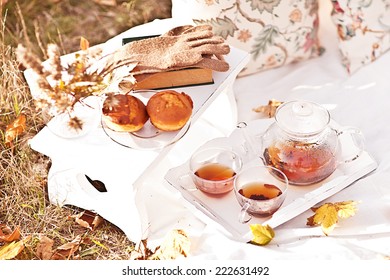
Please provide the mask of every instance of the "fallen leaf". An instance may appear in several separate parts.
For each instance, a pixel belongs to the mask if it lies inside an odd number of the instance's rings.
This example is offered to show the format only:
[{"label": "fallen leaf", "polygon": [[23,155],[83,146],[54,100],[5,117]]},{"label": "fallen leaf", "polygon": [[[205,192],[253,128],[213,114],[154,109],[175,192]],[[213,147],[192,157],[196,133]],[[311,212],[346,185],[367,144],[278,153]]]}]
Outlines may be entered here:
[{"label": "fallen leaf", "polygon": [[336,204],[338,211],[338,216],[341,218],[348,218],[355,215],[357,210],[356,206],[358,203],[359,202],[351,201],[347,201],[343,202],[340,202],[336,203]]},{"label": "fallen leaf", "polygon": [[131,252],[130,257],[131,260],[170,260],[175,259],[179,257],[187,257],[189,253],[191,244],[189,238],[183,230],[179,229],[175,229],[168,233],[165,237],[161,245],[156,248],[154,252],[148,248],[147,243],[147,239],[141,241],[133,251]]},{"label": "fallen leaf", "polygon": [[156,260],[167,260],[176,259],[179,257],[187,257],[189,253],[190,249],[191,243],[188,237],[184,231],[179,229],[172,230],[165,238],[163,242],[160,247],[156,250],[154,254],[149,257],[149,259]]},{"label": "fallen leaf", "polygon": [[268,225],[255,224],[251,224],[250,227],[251,230],[253,235],[253,238],[249,243],[262,246],[266,245],[271,242],[275,235],[274,230]]},{"label": "fallen leaf", "polygon": [[270,99],[267,105],[263,105],[253,109],[253,111],[257,112],[258,113],[262,113],[266,115],[270,118],[274,117],[275,114],[277,109],[283,102],[275,100],[276,99]]},{"label": "fallen leaf", "polygon": [[90,45],[88,40],[86,38],[82,37],[80,39],[80,50],[83,50],[84,51],[88,49]]},{"label": "fallen leaf", "polygon": [[145,240],[141,240],[141,241],[138,245],[130,254],[130,260],[147,260],[153,253],[153,251],[148,248],[147,243],[147,239],[143,239]]},{"label": "fallen leaf", "polygon": [[54,242],[53,240],[47,237],[42,235],[43,236],[40,236],[38,245],[37,246],[36,253],[39,259],[44,260],[49,260],[52,258],[53,254],[53,249],[52,249]]},{"label": "fallen leaf", "polygon": [[348,218],[354,215],[357,211],[356,206],[357,202],[351,200],[349,201],[340,202],[332,203],[325,203],[319,207],[311,208],[311,210],[316,213],[307,219],[307,225],[312,226],[321,226],[322,230],[326,236],[334,229],[340,218]]},{"label": "fallen leaf", "polygon": [[82,226],[91,230],[94,230],[105,220],[98,215],[97,214],[90,211],[85,211],[80,213],[79,214],[70,216],[72,218],[74,218],[77,223]]},{"label": "fallen leaf", "polygon": [[25,244],[29,239],[30,241],[31,236],[28,236],[22,240],[15,242],[17,241],[12,241],[12,242],[5,245],[0,248],[0,260],[9,260],[14,258],[25,248]]},{"label": "fallen leaf", "polygon": [[70,242],[64,244],[58,247],[57,248],[51,258],[53,260],[61,260],[70,259],[71,256],[78,250],[81,243],[82,243],[82,239],[80,235],[79,235],[75,237],[75,239]]},{"label": "fallen leaf", "polygon": [[5,133],[5,144],[9,146],[12,146],[12,141],[14,141],[19,135],[25,131],[26,127],[26,118],[24,114],[20,114],[14,121],[7,125]]},{"label": "fallen leaf", "polygon": [[18,225],[14,231],[12,231],[7,225],[3,224],[0,224],[0,242],[10,242],[21,239],[20,238],[20,228]]}]

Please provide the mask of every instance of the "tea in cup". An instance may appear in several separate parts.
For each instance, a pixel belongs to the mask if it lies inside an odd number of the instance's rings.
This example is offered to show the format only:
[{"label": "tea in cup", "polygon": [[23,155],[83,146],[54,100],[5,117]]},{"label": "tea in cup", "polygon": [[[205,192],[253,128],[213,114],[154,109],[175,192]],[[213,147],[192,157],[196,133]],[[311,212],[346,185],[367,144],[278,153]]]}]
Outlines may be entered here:
[{"label": "tea in cup", "polygon": [[242,168],[242,161],[240,156],[232,150],[227,148],[209,147],[207,148],[203,148],[197,151],[191,156],[189,164],[190,176],[197,189],[209,194],[223,194],[232,190],[234,185],[234,179],[236,175]]},{"label": "tea in cup", "polygon": [[[285,174],[274,167],[259,165],[244,168],[236,177],[234,181],[234,191],[238,201],[241,206],[241,210],[239,214],[239,220],[241,223],[245,223],[251,220],[252,216],[263,217],[272,216],[282,205],[286,197],[288,186],[288,180]],[[279,179],[272,175],[276,173],[278,174]],[[280,180],[281,177],[285,180]]]}]

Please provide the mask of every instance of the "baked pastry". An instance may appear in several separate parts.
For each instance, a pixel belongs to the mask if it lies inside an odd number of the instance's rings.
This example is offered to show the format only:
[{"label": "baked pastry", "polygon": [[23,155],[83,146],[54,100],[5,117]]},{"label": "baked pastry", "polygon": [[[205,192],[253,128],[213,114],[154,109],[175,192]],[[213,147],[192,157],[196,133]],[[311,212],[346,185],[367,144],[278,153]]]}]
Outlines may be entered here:
[{"label": "baked pastry", "polygon": [[147,113],[145,104],[138,98],[134,96],[127,94],[113,94],[115,95],[108,96],[104,102],[102,111],[103,115],[103,120],[109,128],[115,131],[122,132],[134,132],[139,130],[142,128],[149,118]]},{"label": "baked pastry", "polygon": [[156,93],[149,99],[146,106],[147,112],[150,118],[151,123],[157,128],[163,131],[173,131],[181,129],[188,121],[192,114],[193,102],[190,96],[182,92],[182,93],[172,90],[164,90]]}]

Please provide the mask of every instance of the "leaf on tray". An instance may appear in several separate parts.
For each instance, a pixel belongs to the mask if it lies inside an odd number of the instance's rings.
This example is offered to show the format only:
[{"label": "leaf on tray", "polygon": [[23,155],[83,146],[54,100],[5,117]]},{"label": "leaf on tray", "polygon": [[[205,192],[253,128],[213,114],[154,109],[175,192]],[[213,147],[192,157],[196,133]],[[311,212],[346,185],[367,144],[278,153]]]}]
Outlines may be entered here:
[{"label": "leaf on tray", "polygon": [[274,230],[268,225],[255,224],[251,224],[250,227],[251,230],[253,235],[253,238],[249,243],[262,246],[266,245],[271,242],[275,235]]},{"label": "leaf on tray", "polygon": [[274,117],[275,114],[277,109],[283,102],[275,100],[276,99],[271,99],[270,101],[269,99],[268,105],[265,105],[254,108],[253,111],[258,113],[262,113],[266,115],[270,118]]},{"label": "leaf on tray", "polygon": [[307,219],[307,225],[312,226],[321,226],[322,230],[325,235],[330,235],[329,234],[334,228],[338,222],[339,218],[348,218],[354,215],[357,210],[356,206],[357,202],[351,200],[349,201],[340,202],[332,203],[326,203],[319,207],[314,207],[310,209],[316,213]]}]

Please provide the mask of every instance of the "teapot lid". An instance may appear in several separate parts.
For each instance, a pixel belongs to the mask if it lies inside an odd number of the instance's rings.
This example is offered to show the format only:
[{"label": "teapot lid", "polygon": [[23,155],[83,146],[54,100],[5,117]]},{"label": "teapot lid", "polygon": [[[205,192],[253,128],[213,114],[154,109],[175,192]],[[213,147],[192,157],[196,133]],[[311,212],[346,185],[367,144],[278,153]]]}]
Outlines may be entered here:
[{"label": "teapot lid", "polygon": [[316,134],[324,130],[329,123],[330,117],[328,110],[318,104],[308,101],[290,101],[292,102],[287,102],[278,107],[276,112],[275,119],[280,128],[286,132],[291,134],[300,135],[298,136],[307,135],[311,135]]}]

